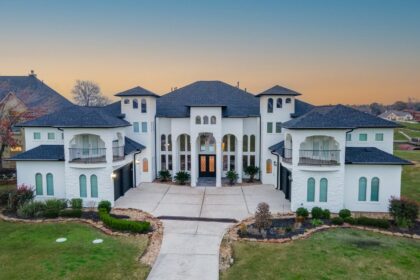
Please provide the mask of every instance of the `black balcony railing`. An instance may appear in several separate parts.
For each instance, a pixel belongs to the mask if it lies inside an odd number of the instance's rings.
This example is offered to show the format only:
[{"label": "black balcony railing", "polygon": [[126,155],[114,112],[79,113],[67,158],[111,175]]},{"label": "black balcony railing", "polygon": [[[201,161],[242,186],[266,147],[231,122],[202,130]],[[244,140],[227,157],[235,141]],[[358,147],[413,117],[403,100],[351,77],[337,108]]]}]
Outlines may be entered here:
[{"label": "black balcony railing", "polygon": [[117,161],[122,160],[125,158],[124,153],[124,146],[119,146],[121,147],[113,147],[113,161]]},{"label": "black balcony railing", "polygon": [[106,162],[106,148],[97,148],[91,149],[93,148],[69,148],[69,162],[78,163],[99,163]]},{"label": "black balcony railing", "polygon": [[290,163],[292,163],[292,149],[289,149],[285,148],[284,147],[282,156],[283,158],[283,162]]},{"label": "black balcony railing", "polygon": [[339,165],[340,163],[340,150],[300,150],[299,159],[299,165]]}]

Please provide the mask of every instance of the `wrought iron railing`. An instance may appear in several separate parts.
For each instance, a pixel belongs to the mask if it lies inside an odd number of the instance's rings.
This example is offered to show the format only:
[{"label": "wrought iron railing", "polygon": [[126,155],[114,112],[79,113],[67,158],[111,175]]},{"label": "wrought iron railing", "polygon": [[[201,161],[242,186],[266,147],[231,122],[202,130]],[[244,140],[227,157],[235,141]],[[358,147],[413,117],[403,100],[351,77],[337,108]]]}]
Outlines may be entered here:
[{"label": "wrought iron railing", "polygon": [[283,162],[290,163],[292,163],[292,149],[290,149],[284,148],[283,150],[282,159],[283,157]]},{"label": "wrought iron railing", "polygon": [[299,165],[339,165],[340,163],[340,150],[300,150],[299,159]]},{"label": "wrought iron railing", "polygon": [[99,163],[106,162],[106,148],[69,148],[69,162],[78,163]]},{"label": "wrought iron railing", "polygon": [[124,153],[124,146],[121,146],[117,147],[113,147],[113,161],[117,161],[122,160],[125,158]]}]

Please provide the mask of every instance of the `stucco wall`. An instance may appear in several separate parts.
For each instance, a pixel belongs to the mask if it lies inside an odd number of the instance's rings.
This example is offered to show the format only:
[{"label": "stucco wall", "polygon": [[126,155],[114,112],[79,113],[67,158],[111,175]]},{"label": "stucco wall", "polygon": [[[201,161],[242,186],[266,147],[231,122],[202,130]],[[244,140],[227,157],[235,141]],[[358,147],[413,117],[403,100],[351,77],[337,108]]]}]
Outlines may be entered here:
[{"label": "stucco wall", "polygon": [[[347,141],[346,144],[349,147],[375,147],[384,151],[388,153],[393,154],[393,141],[394,131],[393,129],[379,128],[366,128],[364,129],[356,129],[349,134],[353,135],[351,137],[351,141]],[[375,141],[375,133],[383,133],[383,141]],[[362,133],[367,133],[367,141],[360,141],[358,135]]]},{"label": "stucco wall", "polygon": [[[62,136],[63,131],[60,130],[56,128],[46,128],[42,127],[36,128],[28,127],[24,129],[25,137],[25,149],[28,150],[32,149],[41,145],[63,145],[64,142]],[[34,137],[34,132],[40,132],[41,134],[41,139],[39,140],[35,140]],[[56,138],[52,140],[48,139],[48,133],[54,133]]]}]

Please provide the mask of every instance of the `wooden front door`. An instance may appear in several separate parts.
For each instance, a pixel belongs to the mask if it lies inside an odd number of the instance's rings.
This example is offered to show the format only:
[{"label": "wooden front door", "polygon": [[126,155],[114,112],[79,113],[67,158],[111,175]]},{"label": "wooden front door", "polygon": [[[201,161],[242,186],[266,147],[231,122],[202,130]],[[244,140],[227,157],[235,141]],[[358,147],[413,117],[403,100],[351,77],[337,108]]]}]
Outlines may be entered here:
[{"label": "wooden front door", "polygon": [[214,155],[199,155],[199,176],[202,177],[215,177],[216,175],[216,169],[215,171],[216,163],[216,156]]}]

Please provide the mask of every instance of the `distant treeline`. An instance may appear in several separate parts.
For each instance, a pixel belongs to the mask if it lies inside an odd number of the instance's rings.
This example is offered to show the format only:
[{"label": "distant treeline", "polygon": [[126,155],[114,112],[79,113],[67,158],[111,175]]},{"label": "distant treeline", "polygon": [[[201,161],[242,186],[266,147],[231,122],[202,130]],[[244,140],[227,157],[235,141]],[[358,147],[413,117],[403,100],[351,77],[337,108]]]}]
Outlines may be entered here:
[{"label": "distant treeline", "polygon": [[368,113],[370,113],[374,115],[378,115],[388,110],[399,110],[397,111],[409,110],[420,111],[420,102],[416,100],[410,99],[409,98],[407,102],[402,101],[398,101],[390,105],[386,105],[375,102],[370,104],[358,105],[349,105],[352,107]]}]

